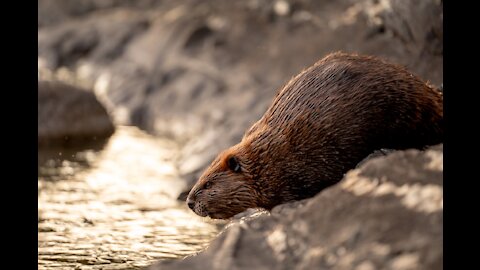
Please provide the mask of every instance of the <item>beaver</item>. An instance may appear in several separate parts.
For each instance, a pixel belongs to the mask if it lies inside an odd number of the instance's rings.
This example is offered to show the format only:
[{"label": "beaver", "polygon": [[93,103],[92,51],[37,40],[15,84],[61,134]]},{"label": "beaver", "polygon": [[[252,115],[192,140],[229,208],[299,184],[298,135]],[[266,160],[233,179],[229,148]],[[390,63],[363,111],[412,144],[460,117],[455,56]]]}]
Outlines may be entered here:
[{"label": "beaver", "polygon": [[282,87],[265,113],[244,135],[241,142],[220,153],[203,173],[188,195],[187,204],[196,214],[216,219],[227,219],[249,208],[263,208],[269,210],[278,204],[310,197],[341,180],[345,173],[374,151],[381,149],[403,149],[412,148],[423,149],[427,146],[443,142],[443,95],[433,86],[425,82],[402,66],[386,62],[378,57],[337,52],[328,55],[294,77]]}]

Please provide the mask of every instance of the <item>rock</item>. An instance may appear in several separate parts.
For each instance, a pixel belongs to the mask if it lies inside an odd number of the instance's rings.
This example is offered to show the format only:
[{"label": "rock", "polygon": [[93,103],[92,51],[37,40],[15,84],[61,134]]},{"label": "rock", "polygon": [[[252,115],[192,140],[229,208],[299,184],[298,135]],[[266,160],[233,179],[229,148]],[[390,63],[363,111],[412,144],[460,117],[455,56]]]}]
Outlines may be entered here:
[{"label": "rock", "polygon": [[166,269],[442,269],[443,253],[443,146],[439,145],[424,151],[415,150],[397,151],[384,156],[373,158],[367,161],[357,169],[349,171],[341,182],[323,191],[312,198],[275,207],[270,213],[253,211],[254,218],[243,217],[233,220],[219,236],[202,253],[177,261],[161,261],[146,269]]},{"label": "rock", "polygon": [[109,64],[116,59],[122,54],[126,44],[137,35],[143,32],[148,26],[148,20],[139,16],[136,12],[125,10],[121,11],[113,11],[100,18],[93,16],[88,16],[81,20],[67,21],[53,27],[46,28],[45,31],[39,31],[38,38],[38,53],[41,59],[46,62],[45,66],[53,70],[62,67],[77,67],[85,59],[89,58],[92,62],[100,64]]},{"label": "rock", "polygon": [[63,23],[71,19],[78,19],[87,16],[91,13],[122,7],[138,9],[150,9],[158,5],[159,0],[104,0],[100,1],[92,0],[84,0],[80,2],[56,0],[38,0],[38,26],[41,27],[49,26]]},{"label": "rock", "polygon": [[109,137],[114,131],[114,126],[106,110],[97,99],[94,93],[62,82],[54,81],[38,81],[38,142],[39,146],[52,144],[59,145],[74,143],[80,141],[84,142],[104,139]]},{"label": "rock", "polygon": [[[402,43],[404,48],[414,55],[416,59],[420,59],[425,55],[429,59],[426,61],[414,61],[411,65],[419,69],[427,69],[432,65],[443,66],[443,59],[435,56],[443,56],[443,5],[441,0],[436,1],[432,0],[419,2],[414,0],[390,0],[386,2],[388,7],[383,10],[379,15],[383,28]],[[443,69],[432,69],[433,77],[440,78],[443,74]],[[440,84],[439,80],[436,84]]]},{"label": "rock", "polygon": [[387,2],[390,7],[382,11],[379,15],[386,30],[390,31],[410,49],[415,50],[417,54],[427,51],[434,55],[443,55],[443,13],[441,1],[427,1],[417,2],[413,0],[391,0]]}]

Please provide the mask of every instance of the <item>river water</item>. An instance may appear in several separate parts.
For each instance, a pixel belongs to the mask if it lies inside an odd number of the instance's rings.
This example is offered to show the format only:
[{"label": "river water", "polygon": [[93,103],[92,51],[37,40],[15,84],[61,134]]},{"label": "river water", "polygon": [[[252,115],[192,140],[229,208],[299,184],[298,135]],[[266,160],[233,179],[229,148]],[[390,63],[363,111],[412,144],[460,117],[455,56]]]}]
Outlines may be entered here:
[{"label": "river water", "polygon": [[38,204],[38,269],[138,269],[161,259],[181,258],[195,253],[205,248],[218,233],[225,223],[197,216],[186,207],[184,203],[175,199],[184,186],[184,181],[178,178],[175,160],[178,156],[178,145],[171,141],[152,137],[134,127],[120,126],[115,133],[104,145],[94,144],[87,149],[39,149]]}]

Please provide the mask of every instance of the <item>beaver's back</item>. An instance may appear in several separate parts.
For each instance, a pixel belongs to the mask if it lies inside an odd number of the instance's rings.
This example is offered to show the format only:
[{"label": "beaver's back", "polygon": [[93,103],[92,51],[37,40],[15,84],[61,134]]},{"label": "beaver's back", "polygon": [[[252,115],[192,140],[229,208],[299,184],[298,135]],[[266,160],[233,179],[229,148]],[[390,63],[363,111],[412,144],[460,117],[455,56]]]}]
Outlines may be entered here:
[{"label": "beaver's back", "polygon": [[443,99],[440,93],[402,67],[388,63],[373,57],[336,53],[328,56],[290,80],[277,95],[270,107],[264,115],[246,134],[244,139],[251,142],[252,147],[269,148],[266,152],[276,153],[277,157],[271,157],[279,166],[288,167],[302,166],[301,175],[291,177],[305,177],[305,172],[311,173],[313,178],[326,181],[338,181],[346,170],[352,168],[365,157],[375,150],[382,148],[398,149],[419,148],[443,142]]}]

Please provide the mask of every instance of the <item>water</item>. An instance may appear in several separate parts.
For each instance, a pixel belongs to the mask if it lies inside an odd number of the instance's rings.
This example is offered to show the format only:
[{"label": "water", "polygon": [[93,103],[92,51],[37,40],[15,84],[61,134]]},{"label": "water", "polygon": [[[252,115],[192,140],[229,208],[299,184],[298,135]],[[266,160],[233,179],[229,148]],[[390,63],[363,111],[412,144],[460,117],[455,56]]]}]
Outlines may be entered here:
[{"label": "water", "polygon": [[47,149],[39,150],[38,205],[39,216],[38,225],[38,269],[138,269],[161,259],[179,258],[196,253],[206,247],[211,239],[217,235],[224,222],[198,217],[186,207],[184,203],[177,201],[176,197],[184,187],[183,181],[179,179],[174,162],[178,154],[178,147],[174,142],[152,137],[133,127],[120,126],[104,146],[100,143],[90,145],[89,150],[73,149]]}]

